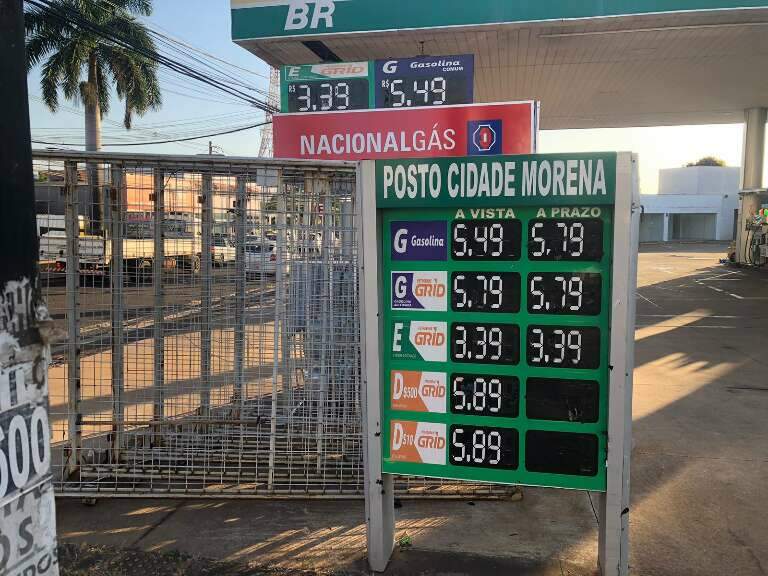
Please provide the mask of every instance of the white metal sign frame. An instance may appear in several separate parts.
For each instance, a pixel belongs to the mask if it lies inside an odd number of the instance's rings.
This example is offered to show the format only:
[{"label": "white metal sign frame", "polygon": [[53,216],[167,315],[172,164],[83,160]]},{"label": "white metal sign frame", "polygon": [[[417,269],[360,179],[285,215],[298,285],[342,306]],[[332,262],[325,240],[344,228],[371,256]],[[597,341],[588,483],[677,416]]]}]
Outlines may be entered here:
[{"label": "white metal sign frame", "polygon": [[[630,153],[618,153],[616,170],[616,195],[614,209],[614,260],[612,270],[610,375],[608,413],[607,488],[600,496],[598,562],[602,576],[624,576],[628,575],[629,547],[628,531],[634,353],[635,297],[637,273],[637,252],[639,233],[639,193],[637,156]],[[381,294],[382,278],[379,252],[381,225],[376,205],[375,161],[364,161],[359,164],[357,183],[357,203],[362,214],[358,230],[360,250],[359,271],[361,314],[360,340],[363,381],[362,386],[366,529],[369,565],[374,572],[385,571],[393,550],[395,527],[393,477],[382,472],[381,375],[382,307]]]}]

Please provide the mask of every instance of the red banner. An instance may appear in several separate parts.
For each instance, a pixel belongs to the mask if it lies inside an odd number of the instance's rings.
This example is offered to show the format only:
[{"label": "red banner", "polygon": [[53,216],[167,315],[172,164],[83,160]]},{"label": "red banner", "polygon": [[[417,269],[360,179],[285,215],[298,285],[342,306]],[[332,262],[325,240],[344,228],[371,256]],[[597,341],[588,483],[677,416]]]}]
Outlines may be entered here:
[{"label": "red banner", "polygon": [[317,113],[274,114],[273,118],[274,158],[297,159],[352,160],[369,159],[527,154],[535,152],[537,125],[537,105],[533,102],[499,103],[401,109],[387,109]]}]

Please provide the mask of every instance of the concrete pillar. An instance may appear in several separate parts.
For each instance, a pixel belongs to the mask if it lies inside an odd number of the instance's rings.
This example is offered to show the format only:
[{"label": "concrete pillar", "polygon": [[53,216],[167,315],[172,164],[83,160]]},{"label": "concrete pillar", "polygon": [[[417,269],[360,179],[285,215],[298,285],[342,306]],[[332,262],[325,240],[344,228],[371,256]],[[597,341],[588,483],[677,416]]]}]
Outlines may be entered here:
[{"label": "concrete pillar", "polygon": [[[768,108],[752,108],[745,111],[744,146],[742,168],[741,189],[745,191],[762,189],[763,184],[766,121],[768,117]],[[742,196],[737,225],[736,252],[736,260],[740,263],[746,263],[745,252],[748,235],[745,229],[745,219],[759,207],[759,198],[748,196]]]},{"label": "concrete pillar", "polygon": [[668,213],[664,213],[663,216],[663,238],[662,238],[664,242],[668,242],[670,239],[670,228],[669,230],[670,222],[670,216]]},{"label": "concrete pillar", "polygon": [[768,118],[768,108],[752,108],[745,111],[744,147],[743,154],[741,190],[753,190],[762,188],[763,182],[763,176],[765,144],[765,136],[766,122]]}]

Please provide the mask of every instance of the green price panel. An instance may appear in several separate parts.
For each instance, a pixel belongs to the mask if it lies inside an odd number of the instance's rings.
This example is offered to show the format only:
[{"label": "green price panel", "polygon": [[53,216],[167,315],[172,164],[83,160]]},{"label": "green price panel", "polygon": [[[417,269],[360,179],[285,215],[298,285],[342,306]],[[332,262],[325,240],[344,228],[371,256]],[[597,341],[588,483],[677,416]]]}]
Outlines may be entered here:
[{"label": "green price panel", "polygon": [[[461,174],[443,161],[436,161],[441,174],[440,194],[404,193],[399,202],[378,189],[381,278],[381,384],[383,469],[385,473],[605,491],[607,434],[615,156],[606,159],[604,188],[593,196],[597,161],[589,163],[591,187],[582,196],[522,195],[520,186],[531,169],[518,160],[513,170],[522,170],[515,179],[512,166],[505,172],[517,187],[483,200],[475,194],[446,196],[452,185],[451,174]],[[396,176],[390,179],[382,169],[396,164],[376,164],[381,183],[397,185]]]}]

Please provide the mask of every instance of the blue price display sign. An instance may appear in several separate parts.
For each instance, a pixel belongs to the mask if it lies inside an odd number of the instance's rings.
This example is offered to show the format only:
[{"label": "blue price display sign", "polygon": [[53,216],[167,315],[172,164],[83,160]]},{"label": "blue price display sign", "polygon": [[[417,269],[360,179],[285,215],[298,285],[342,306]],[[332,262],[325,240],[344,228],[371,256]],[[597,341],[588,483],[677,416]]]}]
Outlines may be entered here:
[{"label": "blue price display sign", "polygon": [[376,108],[404,108],[464,104],[471,104],[474,100],[474,55],[426,56],[413,58],[378,60],[374,62],[374,95]]}]

